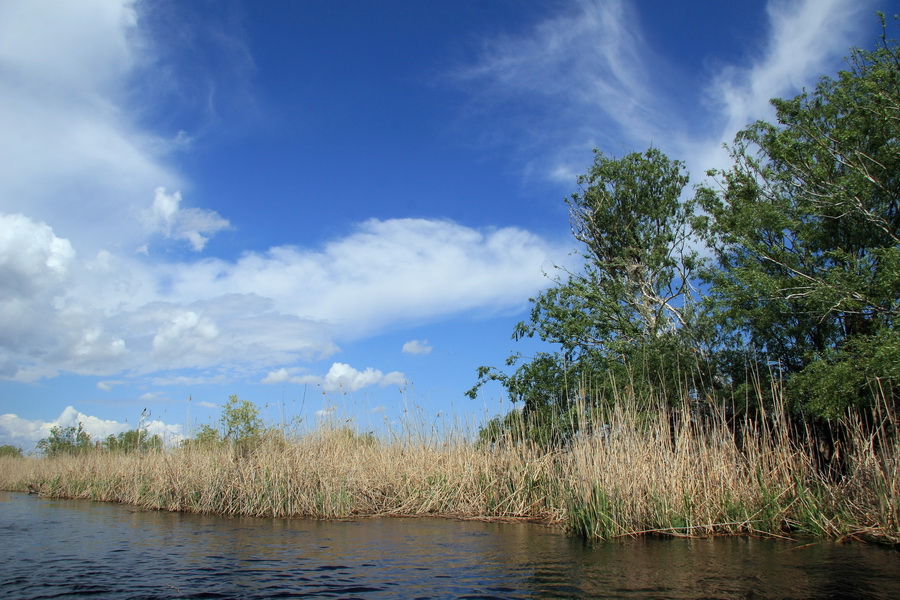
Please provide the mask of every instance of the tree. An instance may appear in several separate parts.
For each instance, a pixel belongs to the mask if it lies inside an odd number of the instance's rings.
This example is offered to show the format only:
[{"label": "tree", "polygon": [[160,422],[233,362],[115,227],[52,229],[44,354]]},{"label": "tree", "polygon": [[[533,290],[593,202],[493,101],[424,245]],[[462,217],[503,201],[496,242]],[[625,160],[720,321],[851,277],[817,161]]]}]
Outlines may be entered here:
[{"label": "tree", "polygon": [[161,437],[157,434],[151,435],[142,429],[136,429],[120,433],[116,435],[109,435],[103,443],[103,447],[109,451],[126,453],[137,452],[146,452],[160,450],[163,445]]},{"label": "tree", "polygon": [[731,148],[733,168],[717,174],[721,189],[702,188],[697,198],[709,217],[696,221],[715,250],[718,266],[705,275],[711,287],[710,301],[735,340],[753,345],[762,362],[774,367],[788,383],[789,398],[796,408],[824,416],[837,416],[850,406],[868,406],[874,398],[870,385],[878,378],[882,389],[897,402],[898,384],[895,359],[900,353],[896,333],[900,302],[900,54],[896,41],[883,38],[875,51],[853,50],[846,69],[834,79],[822,78],[814,90],[789,100],[774,99],[778,125],[759,122],[740,132]]},{"label": "tree", "polygon": [[68,454],[79,454],[91,450],[93,447],[91,440],[91,436],[83,429],[83,425],[80,421],[77,426],[62,427],[57,425],[51,428],[49,436],[39,441],[36,446],[41,453],[48,457],[53,457]]},{"label": "tree", "polygon": [[194,445],[203,448],[212,448],[220,444],[222,440],[219,435],[218,431],[209,425],[202,424],[192,440]]},{"label": "tree", "polygon": [[240,401],[237,395],[231,395],[224,406],[218,429],[205,424],[201,425],[193,439],[185,442],[186,446],[210,449],[218,447],[223,444],[230,444],[243,452],[248,450],[258,443],[265,430],[263,423],[259,416],[258,408],[251,402],[246,400]]},{"label": "tree", "polygon": [[[568,198],[573,234],[582,247],[583,269],[579,272],[564,272],[555,285],[532,300],[530,319],[516,326],[513,338],[537,337],[560,348],[558,353],[539,355],[508,376],[492,368],[481,367],[477,384],[468,394],[473,397],[481,384],[494,379],[505,386],[512,399],[525,401],[525,417],[543,411],[556,415],[569,415],[586,386],[595,393],[609,382],[609,372],[619,372],[621,377],[651,384],[680,400],[684,392],[703,386],[697,367],[702,347],[696,304],[697,291],[691,286],[701,261],[693,248],[691,224],[694,204],[681,198],[689,179],[683,165],[654,148],[615,159],[595,150],[595,160],[587,174],[578,178],[580,191]],[[506,363],[514,367],[520,357],[514,355]]]},{"label": "tree", "polygon": [[222,428],[225,440],[238,444],[246,444],[252,442],[261,436],[264,430],[264,425],[260,418],[258,408],[251,402],[246,400],[240,401],[236,395],[231,395],[225,405],[221,419]]},{"label": "tree", "polygon": [[21,447],[17,447],[9,444],[0,445],[0,457],[23,457],[23,452]]}]

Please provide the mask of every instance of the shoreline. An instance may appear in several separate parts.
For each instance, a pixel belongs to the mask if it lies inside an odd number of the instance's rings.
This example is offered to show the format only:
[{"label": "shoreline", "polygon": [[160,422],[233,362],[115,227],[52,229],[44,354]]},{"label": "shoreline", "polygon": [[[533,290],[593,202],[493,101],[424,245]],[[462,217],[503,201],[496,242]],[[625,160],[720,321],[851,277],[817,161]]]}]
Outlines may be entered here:
[{"label": "shoreline", "polygon": [[115,502],[145,509],[236,516],[336,519],[383,517],[431,517],[499,522],[530,522],[555,527],[592,541],[642,536],[697,537],[736,535],[865,541],[900,547],[900,442],[895,422],[879,439],[857,427],[843,449],[846,472],[837,477],[817,470],[813,447],[789,440],[784,424],[776,420],[745,428],[739,446],[730,430],[714,422],[697,428],[689,419],[673,420],[665,408],[654,419],[624,409],[606,415],[616,436],[587,435],[562,448],[546,449],[527,443],[479,444],[451,435],[444,439],[373,439],[344,428],[322,428],[296,437],[269,432],[250,448],[224,444],[212,448],[186,447],[146,453],[88,452],[73,456],[0,458],[0,489],[28,492],[30,486],[44,496]]}]

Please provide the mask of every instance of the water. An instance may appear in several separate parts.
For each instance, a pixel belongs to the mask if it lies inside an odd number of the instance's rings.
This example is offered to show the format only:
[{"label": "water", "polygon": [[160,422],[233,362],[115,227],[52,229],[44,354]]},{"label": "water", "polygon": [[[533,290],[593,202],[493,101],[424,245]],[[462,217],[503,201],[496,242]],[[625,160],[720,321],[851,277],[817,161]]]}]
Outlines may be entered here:
[{"label": "water", "polygon": [[540,526],[429,519],[372,519],[338,522],[280,519],[228,518],[143,511],[120,505],[49,499],[0,491],[0,598],[23,600],[46,598],[176,599],[181,598],[469,598],[900,598],[900,552],[861,544],[802,543],[754,539],[641,539],[592,545]]}]

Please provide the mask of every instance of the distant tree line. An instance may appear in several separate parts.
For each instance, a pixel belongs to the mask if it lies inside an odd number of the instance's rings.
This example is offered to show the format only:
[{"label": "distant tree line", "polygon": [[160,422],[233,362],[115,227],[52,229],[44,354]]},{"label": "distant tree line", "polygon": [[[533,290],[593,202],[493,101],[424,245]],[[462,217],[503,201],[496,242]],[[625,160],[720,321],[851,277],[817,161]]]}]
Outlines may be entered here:
[{"label": "distant tree line", "polygon": [[163,448],[163,441],[158,434],[150,434],[142,428],[132,430],[109,436],[103,440],[95,442],[80,421],[77,426],[55,426],[51,428],[49,437],[39,440],[36,446],[37,451],[47,457],[82,454],[90,452],[101,451],[124,453],[157,451]]},{"label": "distant tree line", "polygon": [[[81,422],[75,426],[53,426],[49,436],[39,441],[35,449],[45,457],[81,454],[100,451],[118,453],[146,452],[159,451],[164,447],[162,438],[157,434],[150,435],[140,424],[136,429],[109,436],[102,441],[94,441]],[[201,425],[194,436],[181,442],[182,448],[209,449],[232,446],[243,452],[249,451],[262,440],[267,431],[259,415],[259,408],[249,400],[240,400],[236,395],[231,395],[225,405],[217,428],[205,424]],[[0,449],[0,456],[11,455],[21,456],[21,449],[3,445]],[[146,417],[146,412],[141,415],[141,422]]]},{"label": "distant tree line", "polygon": [[[548,442],[574,433],[573,411],[582,409],[587,391],[591,402],[615,402],[625,388],[634,397],[662,394],[672,402],[692,401],[747,412],[761,409],[777,394],[797,419],[811,422],[884,406],[896,411],[900,390],[900,55],[897,40],[887,39],[885,17],[879,14],[884,32],[874,50],[852,49],[845,69],[834,78],[823,77],[814,89],[787,100],[773,99],[778,124],[759,121],[739,132],[729,147],[731,168],[708,172],[714,183],[685,192],[690,178],[682,163],[653,148],[614,159],[597,150],[589,171],[578,179],[579,191],[568,199],[573,234],[581,249],[584,265],[577,272],[559,271],[552,287],[533,299],[529,318],[515,326],[513,338],[539,338],[557,350],[526,357],[516,354],[506,359],[511,371],[481,366],[471,397],[488,381],[498,381],[529,419],[531,435]],[[492,420],[481,433],[488,440],[518,423],[514,414]]]},{"label": "distant tree line", "polygon": [[22,457],[23,453],[22,449],[23,448],[8,444],[0,445],[0,457]]}]

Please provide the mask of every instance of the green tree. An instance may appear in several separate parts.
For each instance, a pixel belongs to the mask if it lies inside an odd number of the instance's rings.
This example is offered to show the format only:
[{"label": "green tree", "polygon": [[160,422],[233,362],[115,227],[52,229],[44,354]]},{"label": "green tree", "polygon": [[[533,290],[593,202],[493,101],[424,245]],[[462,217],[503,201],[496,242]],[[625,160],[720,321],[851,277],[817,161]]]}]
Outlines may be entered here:
[{"label": "green tree", "polygon": [[[705,361],[695,291],[692,285],[701,262],[693,248],[691,222],[695,205],[681,197],[689,178],[682,164],[652,148],[643,153],[632,153],[615,160],[596,150],[594,163],[587,174],[578,179],[580,190],[568,200],[574,237],[581,245],[584,264],[579,272],[563,272],[552,287],[533,300],[530,319],[517,325],[513,338],[537,337],[559,348],[557,353],[544,353],[519,366],[511,376],[486,366],[479,369],[478,383],[468,394],[474,398],[479,386],[490,380],[500,381],[514,401],[524,401],[523,414],[530,423],[541,413],[574,427],[576,403],[584,401],[586,389],[596,396],[618,375],[619,381],[640,382],[668,392],[673,400],[703,385],[704,368],[696,368]],[[514,367],[522,358],[514,354],[506,363]]]},{"label": "green tree", "polygon": [[17,447],[9,444],[0,445],[0,457],[23,457],[23,452],[21,447]]},{"label": "green tree", "polygon": [[202,425],[191,440],[185,441],[184,446],[212,449],[225,444],[229,444],[243,451],[249,450],[260,441],[265,431],[265,427],[259,415],[259,411],[255,404],[246,400],[241,400],[235,395],[230,395],[228,400],[224,406],[218,429],[206,424]]},{"label": "green tree", "polygon": [[39,441],[36,446],[39,451],[45,456],[52,457],[68,454],[78,454],[86,452],[94,448],[91,440],[91,436],[83,429],[83,425],[80,421],[77,426],[62,427],[57,425],[51,428],[49,436]]},{"label": "green tree", "polygon": [[225,405],[221,419],[222,430],[224,434],[224,440],[237,444],[246,444],[251,443],[258,439],[264,431],[264,425],[259,415],[259,411],[255,404],[247,400],[240,401],[236,395],[231,395]]},{"label": "green tree", "polygon": [[218,446],[222,441],[218,431],[210,425],[202,424],[192,440],[189,440],[190,444],[203,448],[212,448]]},{"label": "green tree", "polygon": [[853,50],[846,69],[834,79],[823,77],[813,91],[788,100],[774,99],[778,125],[758,122],[738,134],[731,149],[732,169],[717,173],[721,189],[702,188],[697,197],[708,216],[696,221],[715,251],[718,266],[705,275],[711,286],[710,301],[737,346],[750,344],[763,365],[775,365],[779,376],[787,380],[789,396],[795,407],[822,416],[838,416],[849,406],[866,406],[874,399],[870,385],[877,379],[881,388],[896,401],[898,389],[896,358],[900,352],[896,333],[900,296],[900,54],[896,41],[884,37],[875,51]]},{"label": "green tree", "polygon": [[132,452],[146,452],[160,450],[163,445],[161,437],[157,434],[151,435],[142,429],[136,429],[108,436],[102,445],[106,450],[113,452],[131,453]]}]

